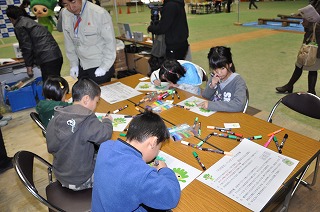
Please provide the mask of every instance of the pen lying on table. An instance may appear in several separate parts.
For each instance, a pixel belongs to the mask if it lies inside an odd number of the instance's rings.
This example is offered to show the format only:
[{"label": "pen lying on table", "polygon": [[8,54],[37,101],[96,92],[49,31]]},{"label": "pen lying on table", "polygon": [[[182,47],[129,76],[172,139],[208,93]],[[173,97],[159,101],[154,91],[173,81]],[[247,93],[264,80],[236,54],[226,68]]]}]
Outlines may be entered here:
[{"label": "pen lying on table", "polygon": [[217,150],[209,148],[206,148],[198,147],[198,149],[204,151],[213,152],[221,154],[226,154],[224,155],[232,156],[232,153],[230,152],[226,152],[221,150]]},{"label": "pen lying on table", "polygon": [[113,114],[115,114],[122,110],[123,110],[129,106],[127,105],[125,105],[125,106],[113,111]]},{"label": "pen lying on table", "polygon": [[226,152],[220,149],[215,150],[215,149],[208,148],[204,148],[197,146],[199,145],[192,144],[186,141],[183,141],[182,139],[181,144],[182,144],[195,148],[196,148],[203,151],[213,152],[215,153],[224,154],[230,156],[233,154],[230,152]]}]

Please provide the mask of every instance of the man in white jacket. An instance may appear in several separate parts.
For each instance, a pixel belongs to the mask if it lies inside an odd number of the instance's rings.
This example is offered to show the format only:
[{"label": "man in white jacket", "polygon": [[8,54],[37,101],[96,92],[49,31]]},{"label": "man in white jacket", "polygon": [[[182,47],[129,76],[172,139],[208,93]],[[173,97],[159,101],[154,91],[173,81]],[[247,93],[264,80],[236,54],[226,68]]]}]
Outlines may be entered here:
[{"label": "man in white jacket", "polygon": [[66,54],[70,62],[70,75],[74,78],[88,77],[97,83],[100,84],[110,81],[115,71],[113,66],[116,56],[116,44],[111,16],[106,10],[86,0],[60,0],[60,2],[66,9],[62,11],[62,25],[64,36]]}]

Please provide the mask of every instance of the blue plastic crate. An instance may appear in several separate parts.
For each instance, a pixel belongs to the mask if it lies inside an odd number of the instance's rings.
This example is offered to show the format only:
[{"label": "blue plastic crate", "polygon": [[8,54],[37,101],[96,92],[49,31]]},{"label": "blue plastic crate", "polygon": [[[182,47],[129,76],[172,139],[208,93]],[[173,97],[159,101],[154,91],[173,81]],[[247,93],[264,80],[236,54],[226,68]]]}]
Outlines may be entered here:
[{"label": "blue plastic crate", "polygon": [[[19,111],[24,109],[31,108],[36,106],[36,101],[34,93],[34,87],[31,83],[31,85],[26,86],[17,90],[11,91],[5,91],[5,99],[7,99],[13,113],[14,112]],[[9,84],[10,86],[16,83],[11,83],[13,84]]]},{"label": "blue plastic crate", "polygon": [[42,90],[43,92],[43,84],[42,77],[38,77],[38,79],[37,77],[33,83],[35,96],[37,100],[43,100],[46,98],[43,95]]}]

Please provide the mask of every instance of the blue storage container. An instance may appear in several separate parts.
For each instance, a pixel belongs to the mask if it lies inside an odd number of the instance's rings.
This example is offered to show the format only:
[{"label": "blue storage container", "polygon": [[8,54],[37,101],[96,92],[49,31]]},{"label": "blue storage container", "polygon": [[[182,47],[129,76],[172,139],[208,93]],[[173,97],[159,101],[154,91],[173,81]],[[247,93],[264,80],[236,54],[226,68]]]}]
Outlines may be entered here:
[{"label": "blue storage container", "polygon": [[9,102],[12,112],[14,112],[29,108],[35,107],[36,106],[36,102],[34,94],[33,87],[30,85],[26,86],[17,90],[11,91],[6,91],[6,96]]},{"label": "blue storage container", "polygon": [[[5,90],[4,97],[6,102],[10,105],[12,112],[20,111],[21,110],[34,107],[36,106],[36,102],[35,95],[36,93],[34,87],[35,87],[35,83],[33,81],[31,84],[17,90],[9,91]],[[16,84],[16,82],[14,83],[10,83],[7,85],[11,86],[15,84]]]},{"label": "blue storage container", "polygon": [[37,77],[39,78],[36,78],[33,84],[34,84],[34,89],[36,98],[38,101],[43,100],[46,98],[44,97],[42,92],[43,90],[43,84],[42,77]]}]

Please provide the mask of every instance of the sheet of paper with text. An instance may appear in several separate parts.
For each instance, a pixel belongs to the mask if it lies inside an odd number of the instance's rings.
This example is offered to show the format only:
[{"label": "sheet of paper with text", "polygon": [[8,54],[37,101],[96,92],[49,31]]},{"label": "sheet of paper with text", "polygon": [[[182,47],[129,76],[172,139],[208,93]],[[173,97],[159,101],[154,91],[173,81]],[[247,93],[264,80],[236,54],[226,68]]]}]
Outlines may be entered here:
[{"label": "sheet of paper with text", "polygon": [[225,156],[198,177],[197,179],[207,185],[218,191],[237,202],[253,211],[260,211],[275,193],[299,162],[299,161],[273,151],[249,140],[244,139],[239,145],[232,150],[233,156]]}]

